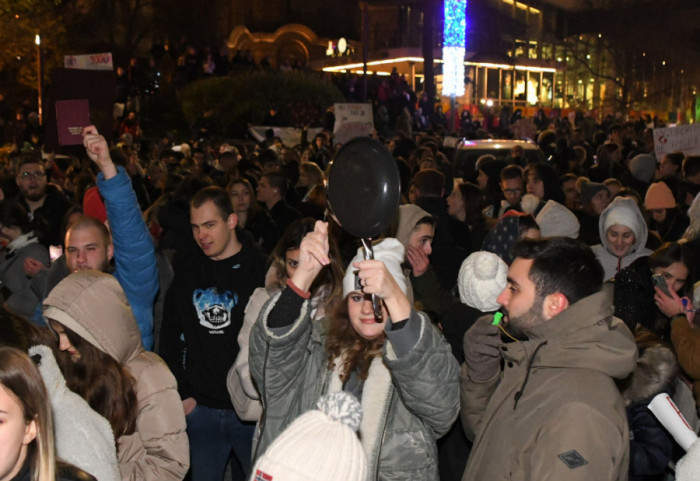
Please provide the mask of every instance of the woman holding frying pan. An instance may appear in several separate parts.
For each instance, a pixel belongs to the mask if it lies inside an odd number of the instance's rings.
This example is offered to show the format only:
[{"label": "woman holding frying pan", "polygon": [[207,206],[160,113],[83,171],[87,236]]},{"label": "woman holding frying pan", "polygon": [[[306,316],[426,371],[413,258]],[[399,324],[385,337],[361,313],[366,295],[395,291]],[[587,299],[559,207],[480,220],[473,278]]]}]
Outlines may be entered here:
[{"label": "woman holding frying pan", "polygon": [[[254,458],[259,457],[275,438],[299,415],[312,408],[321,395],[342,390],[354,395],[362,402],[363,414],[359,434],[368,462],[370,479],[438,480],[436,439],[449,430],[459,411],[458,366],[442,336],[424,314],[414,311],[406,293],[407,281],[402,272],[403,247],[396,239],[388,238],[374,246],[374,260],[364,260],[360,251],[349,266],[343,281],[343,298],[333,306],[327,306],[325,320],[312,321],[309,290],[315,278],[330,261],[327,223],[317,222],[313,231],[305,236],[300,246],[299,265],[282,292],[274,296],[263,309],[250,337],[250,371],[261,393],[264,410],[258,444],[254,449]],[[375,317],[371,297],[372,293],[381,300],[384,323]]]}]

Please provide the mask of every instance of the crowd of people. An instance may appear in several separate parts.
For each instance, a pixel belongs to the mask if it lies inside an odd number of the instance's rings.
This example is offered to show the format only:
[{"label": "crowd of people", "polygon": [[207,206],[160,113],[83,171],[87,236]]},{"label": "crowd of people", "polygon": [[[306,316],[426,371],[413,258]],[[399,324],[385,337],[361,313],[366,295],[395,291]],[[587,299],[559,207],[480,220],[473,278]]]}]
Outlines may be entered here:
[{"label": "crowd of people", "polygon": [[[513,138],[529,128],[548,161],[532,163],[517,146],[504,158],[486,154],[477,159],[469,178],[459,178],[443,145],[444,119],[428,120],[417,133],[410,125],[375,132],[375,138],[395,158],[403,197],[393,222],[374,243],[374,259],[366,259],[358,243],[327,213],[324,183],[337,147],[329,130],[291,146],[272,136],[259,144],[215,138],[148,142],[147,133],[116,128],[111,143],[91,125],[83,129],[84,154],[75,158],[40,157],[31,148],[8,155],[0,180],[0,295],[0,438],[9,432],[0,452],[0,479],[198,480],[247,479],[606,479],[665,480],[683,453],[646,407],[653,395],[668,391],[697,433],[700,398],[700,331],[694,322],[700,287],[700,156],[672,152],[657,160],[647,121],[592,123],[586,115],[546,119],[503,118],[499,126],[464,115],[459,129],[472,138],[488,137],[490,127]],[[303,432],[330,436],[319,449]],[[372,297],[381,299],[382,317],[375,310]]]}]

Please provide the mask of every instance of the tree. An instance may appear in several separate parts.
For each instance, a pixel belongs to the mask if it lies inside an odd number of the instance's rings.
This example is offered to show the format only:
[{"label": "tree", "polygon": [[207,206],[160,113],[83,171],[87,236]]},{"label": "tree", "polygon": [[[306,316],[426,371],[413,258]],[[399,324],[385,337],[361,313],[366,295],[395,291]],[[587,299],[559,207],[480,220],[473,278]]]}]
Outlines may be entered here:
[{"label": "tree", "polygon": [[[242,135],[248,124],[259,125],[273,106],[278,110],[278,126],[298,126],[308,125],[310,120],[314,126],[320,124],[324,111],[334,103],[345,101],[342,93],[326,79],[313,73],[297,72],[284,72],[269,70],[228,77],[216,77],[199,80],[185,87],[179,96],[183,114],[191,125],[203,112],[210,111],[212,121],[219,126],[222,134],[232,136]],[[302,111],[312,115],[313,119],[303,119],[299,115]]]},{"label": "tree", "polygon": [[686,0],[668,0],[664,2],[651,2],[644,0],[587,0],[584,7],[571,24],[571,35],[564,40],[570,60],[567,69],[577,70],[593,77],[597,84],[606,84],[605,105],[593,105],[604,109],[625,112],[631,109],[671,110],[690,100],[682,94],[690,88],[700,53],[696,42],[691,41],[698,32],[697,24],[700,19],[700,10],[694,2]]},{"label": "tree", "polygon": [[66,20],[72,27],[70,33],[70,46],[79,53],[96,53],[100,51],[109,51],[118,59],[125,61],[139,54],[150,46],[151,38],[158,27],[154,14],[157,0],[63,0],[70,3],[70,8],[65,8],[64,13]]},{"label": "tree", "polygon": [[62,0],[0,0],[0,43],[3,47],[0,51],[0,71],[10,78],[23,85],[34,88],[37,84],[37,47],[35,43],[35,35],[39,34],[41,38],[41,48],[44,64],[44,69],[47,73],[53,68],[62,64],[65,51],[65,25],[58,11]]}]

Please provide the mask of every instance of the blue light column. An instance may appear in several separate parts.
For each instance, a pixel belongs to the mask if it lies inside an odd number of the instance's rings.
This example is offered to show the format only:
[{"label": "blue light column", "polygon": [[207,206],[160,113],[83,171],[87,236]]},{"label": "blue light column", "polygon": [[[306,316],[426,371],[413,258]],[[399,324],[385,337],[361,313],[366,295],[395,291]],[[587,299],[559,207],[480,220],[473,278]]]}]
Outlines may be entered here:
[{"label": "blue light column", "polygon": [[444,24],[443,47],[443,95],[452,97],[463,96],[465,91],[464,86],[464,64],[466,37],[466,0],[444,0]]}]

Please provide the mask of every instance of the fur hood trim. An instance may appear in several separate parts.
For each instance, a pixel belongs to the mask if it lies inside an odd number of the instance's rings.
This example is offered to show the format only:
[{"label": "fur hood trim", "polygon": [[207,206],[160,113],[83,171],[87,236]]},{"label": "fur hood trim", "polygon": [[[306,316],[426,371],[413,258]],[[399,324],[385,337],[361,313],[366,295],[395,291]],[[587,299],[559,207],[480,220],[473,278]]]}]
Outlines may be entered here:
[{"label": "fur hood trim", "polygon": [[642,352],[638,360],[634,371],[631,376],[627,379],[626,386],[622,393],[627,404],[648,399],[659,393],[667,390],[673,385],[679,369],[675,354],[667,347],[660,345],[655,345],[647,348]]},{"label": "fur hood trim", "polygon": [[[381,357],[376,357],[372,362],[369,369],[368,376],[364,384],[361,402],[363,414],[359,430],[360,440],[368,461],[368,473],[374,472],[378,461],[377,457],[382,433],[388,413],[392,386],[391,375]],[[329,393],[342,391],[342,383],[340,379],[340,366],[342,366],[342,355],[334,361],[334,367],[328,390]]]}]

